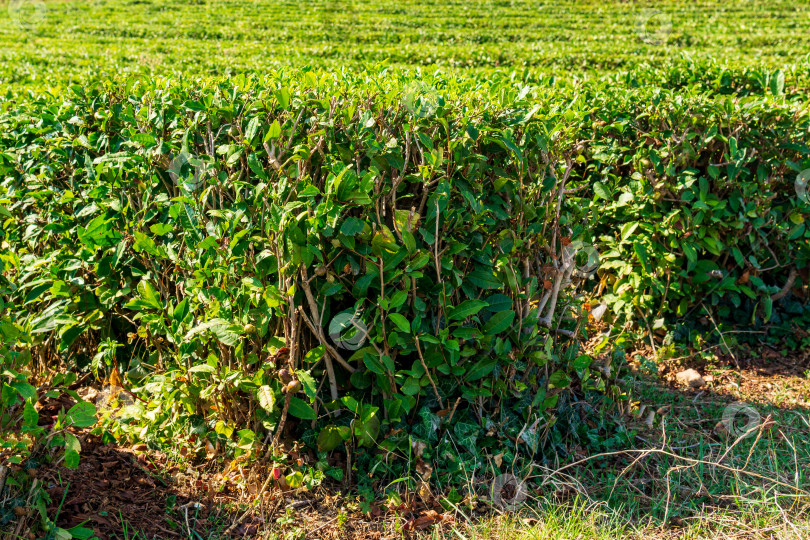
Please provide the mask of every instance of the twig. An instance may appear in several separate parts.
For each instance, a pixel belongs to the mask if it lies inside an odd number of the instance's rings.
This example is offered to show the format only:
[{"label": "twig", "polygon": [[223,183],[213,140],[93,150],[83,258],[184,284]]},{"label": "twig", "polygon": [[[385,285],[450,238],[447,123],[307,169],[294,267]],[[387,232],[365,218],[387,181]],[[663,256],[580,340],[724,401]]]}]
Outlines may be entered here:
[{"label": "twig", "polygon": [[301,269],[302,275],[302,286],[309,305],[312,316],[315,321],[311,321],[306,316],[305,312],[299,306],[299,311],[306,322],[317,338],[324,347],[326,351],[324,359],[330,384],[331,395],[333,400],[338,400],[338,392],[336,379],[332,362],[332,357],[352,374],[355,370],[346,362],[345,362],[339,352],[327,341],[323,332],[322,322],[320,319],[318,307],[309,285],[306,267],[302,265]]},{"label": "twig", "polygon": [[322,529],[340,517],[340,513],[339,515],[334,517],[315,529],[311,531],[308,532],[310,536],[316,532]]},{"label": "twig", "polygon": [[721,338],[727,350],[734,361],[736,367],[739,371],[740,366],[735,354],[732,349],[728,344],[725,339],[723,332],[719,328],[707,307],[701,301],[701,305],[705,309],[708,316]]},{"label": "twig", "polygon": [[[355,373],[356,369],[346,362],[332,345],[324,340],[322,343],[327,351],[333,354],[333,356],[341,366],[351,373]],[[304,320],[316,336],[320,339],[315,324],[308,317],[300,306],[298,309]]]},{"label": "twig", "polygon": [[291,393],[287,393],[285,398],[285,402],[283,407],[282,412],[276,432],[273,438],[271,450],[275,453],[281,433],[284,427],[288,413],[289,408],[291,401],[292,395]]},{"label": "twig", "polygon": [[9,468],[6,466],[0,465],[0,498],[2,495],[9,472]]},{"label": "twig", "polygon": [[437,388],[435,383],[426,364],[419,342],[418,336],[415,340],[416,348],[422,365],[426,373],[433,388],[436,397],[442,410],[444,409],[444,405]]},{"label": "twig", "polygon": [[[552,471],[551,476],[562,471],[595,459],[625,454],[645,454],[649,455],[658,454],[685,461],[696,465],[702,464],[719,468],[728,471],[748,475],[763,480],[772,482],[777,485],[788,488],[793,491],[797,491],[796,486],[752,472],[724,465],[718,462],[714,462],[690,458],[660,449],[654,449],[640,450],[628,449],[618,451],[608,452],[597,454],[577,461]],[[810,497],[810,492],[799,490],[803,496]]]},{"label": "twig", "polygon": [[[249,507],[225,532],[225,536],[231,533],[250,513],[251,509]],[[265,482],[257,493],[256,500],[260,501],[263,494],[270,482],[274,477],[272,469]],[[289,395],[288,397],[287,403],[289,403]],[[286,412],[286,406],[285,409]]]}]

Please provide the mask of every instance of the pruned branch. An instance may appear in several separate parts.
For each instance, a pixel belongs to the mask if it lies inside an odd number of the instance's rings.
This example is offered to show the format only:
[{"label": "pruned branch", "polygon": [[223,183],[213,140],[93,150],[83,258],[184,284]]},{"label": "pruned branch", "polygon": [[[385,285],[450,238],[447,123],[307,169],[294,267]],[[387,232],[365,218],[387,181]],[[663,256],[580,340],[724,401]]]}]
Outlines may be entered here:
[{"label": "pruned branch", "polygon": [[771,296],[771,301],[774,302],[780,300],[788,294],[790,290],[793,286],[798,275],[796,268],[791,268],[787,281],[779,292],[775,293]]}]

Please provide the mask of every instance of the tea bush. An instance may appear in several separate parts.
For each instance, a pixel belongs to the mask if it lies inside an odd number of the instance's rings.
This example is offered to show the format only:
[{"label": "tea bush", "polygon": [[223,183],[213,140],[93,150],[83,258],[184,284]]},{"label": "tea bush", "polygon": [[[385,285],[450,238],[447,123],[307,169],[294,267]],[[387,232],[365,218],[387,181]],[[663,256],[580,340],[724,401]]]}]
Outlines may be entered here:
[{"label": "tea bush", "polygon": [[803,97],[773,96],[766,86],[764,95],[740,96],[707,95],[699,90],[619,89],[586,93],[583,97],[596,111],[589,142],[583,144],[582,176],[592,188],[585,199],[568,199],[571,204],[590,205],[590,226],[601,255],[600,299],[628,320],[644,321],[647,328],[705,317],[718,324],[723,321],[747,327],[764,327],[775,320],[790,327],[790,321],[807,320],[808,240],[807,218],[810,207],[805,186],[810,172],[810,121]]},{"label": "tea bush", "polygon": [[[214,82],[132,82],[124,86],[73,86],[68,101],[45,96],[3,104],[3,185],[5,242],[4,271],[15,284],[6,306],[30,335],[39,365],[111,373],[120,365],[150,404],[134,403],[116,419],[121,431],[148,423],[158,429],[134,431],[141,437],[173,437],[179,429],[207,429],[240,452],[256,447],[262,434],[280,430],[288,417],[313,428],[311,443],[324,452],[340,445],[366,447],[420,414],[433,429],[422,437],[433,438],[441,416],[465,418],[474,411],[479,421],[508,400],[524,404],[514,409],[527,425],[552,424],[560,394],[575,382],[582,392],[603,392],[606,386],[574,344],[560,357],[550,335],[574,336],[577,322],[561,317],[575,305],[565,287],[575,273],[576,244],[569,234],[571,216],[558,211],[570,175],[574,136],[587,113],[583,103],[557,103],[555,97],[504,81],[480,88],[459,80],[437,80],[441,93],[403,76],[327,76],[308,73]],[[533,451],[542,451],[541,431],[534,430]]]},{"label": "tea bush", "polygon": [[[361,74],[294,71],[225,80],[139,80],[71,86],[65,95],[9,95],[0,105],[4,274],[12,284],[2,297],[10,320],[31,338],[32,370],[56,367],[114,377],[119,368],[143,399],[108,417],[107,432],[159,442],[191,432],[193,450],[228,448],[239,454],[277,443],[285,426],[321,453],[341,448],[365,470],[399,474],[388,464],[388,453],[432,459],[465,449],[474,459],[448,461],[447,472],[461,475],[482,466],[481,448],[506,448],[509,463],[518,454],[539,459],[577,444],[610,445],[600,404],[626,397],[614,380],[622,364],[620,329],[638,326],[652,334],[699,313],[722,325],[744,315],[747,324],[806,315],[808,200],[797,191],[796,175],[808,167],[808,119],[802,96],[776,83],[753,87],[748,97],[707,93],[702,79],[679,88],[625,84],[633,79],[533,85],[529,77],[427,78],[385,70]],[[618,350],[595,361],[576,344],[585,334],[583,312],[602,302],[615,329],[601,344]]]}]

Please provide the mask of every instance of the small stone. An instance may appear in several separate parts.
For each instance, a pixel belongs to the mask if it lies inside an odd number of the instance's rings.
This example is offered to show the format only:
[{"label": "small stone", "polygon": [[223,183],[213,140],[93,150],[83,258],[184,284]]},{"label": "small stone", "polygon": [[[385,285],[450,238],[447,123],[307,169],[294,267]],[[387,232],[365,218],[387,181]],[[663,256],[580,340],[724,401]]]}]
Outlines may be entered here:
[{"label": "small stone", "polygon": [[676,375],[676,380],[681,383],[691,388],[700,388],[706,384],[703,378],[696,370],[692,369],[688,369],[681,372]]},{"label": "small stone", "polygon": [[91,402],[95,400],[100,392],[96,389],[91,387],[85,387],[77,389],[77,394],[85,401]]}]

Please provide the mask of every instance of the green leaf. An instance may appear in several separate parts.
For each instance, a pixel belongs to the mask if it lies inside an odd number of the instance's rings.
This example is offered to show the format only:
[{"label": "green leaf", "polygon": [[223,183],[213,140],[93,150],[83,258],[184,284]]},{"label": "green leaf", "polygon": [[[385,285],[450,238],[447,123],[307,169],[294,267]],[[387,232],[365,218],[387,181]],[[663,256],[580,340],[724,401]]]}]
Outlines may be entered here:
[{"label": "green leaf", "polygon": [[23,411],[23,426],[30,428],[35,428],[38,423],[38,413],[35,408],[32,400],[26,400]]},{"label": "green leaf", "polygon": [[285,477],[286,482],[290,488],[295,489],[300,488],[303,484],[304,477],[302,471],[295,471]]},{"label": "green leaf", "polygon": [[465,380],[468,382],[472,382],[480,379],[492,372],[497,364],[497,359],[488,357],[480,360],[466,371]]},{"label": "green leaf", "polygon": [[283,87],[278,90],[275,94],[282,108],[288,109],[290,105],[290,91],[288,87]]},{"label": "green leaf", "polygon": [[314,400],[316,396],[317,392],[317,383],[308,371],[300,370],[300,369],[296,371],[296,377],[302,384],[303,389],[305,393],[310,400]]},{"label": "green leaf", "polygon": [[211,332],[221,343],[227,346],[235,346],[239,339],[239,334],[244,328],[234,324],[226,320],[220,318],[216,318],[197,326],[190,330],[185,336],[185,340],[189,341],[191,337],[206,330]]},{"label": "green leaf", "polygon": [[[192,207],[188,204],[182,203],[184,204],[173,205],[172,210],[174,211],[173,215],[179,222],[184,230],[191,232],[195,241],[198,242],[202,241],[202,235],[197,226],[197,220]],[[170,216],[172,213],[170,210]]]},{"label": "green leaf", "polygon": [[267,180],[268,178],[266,173],[264,169],[258,159],[255,153],[250,153],[247,159],[249,168],[262,180]]},{"label": "green leaf", "polygon": [[484,298],[488,305],[484,308],[486,312],[494,313],[511,309],[513,305],[513,300],[509,297],[500,293],[496,293]]},{"label": "green leaf", "polygon": [[260,122],[258,117],[253,117],[249,122],[246,129],[245,134],[245,139],[247,143],[250,143],[257,133],[259,128]]},{"label": "green leaf", "polygon": [[621,242],[625,242],[639,226],[639,222],[628,222],[623,225],[621,231]]},{"label": "green leaf", "polygon": [[216,372],[216,368],[206,363],[207,364],[200,364],[192,367],[188,369],[188,373],[212,373]]},{"label": "green leaf", "polygon": [[366,351],[362,356],[365,367],[374,373],[382,375],[387,372],[385,368],[382,364],[379,359],[379,355],[376,351],[372,349],[371,351]]},{"label": "green leaf", "polygon": [[37,392],[36,387],[26,382],[22,381],[15,381],[10,383],[10,384],[20,395],[24,400],[28,400],[37,401]]},{"label": "green leaf", "polygon": [[357,440],[358,446],[372,447],[375,443],[380,431],[380,420],[376,414],[373,414],[361,420],[356,418],[353,422],[353,426],[354,434]]},{"label": "green leaf", "polygon": [[600,182],[596,182],[594,185],[594,193],[599,197],[607,201],[612,200],[612,194],[608,188],[604,184]]},{"label": "green leaf", "polygon": [[141,280],[136,288],[140,296],[127,303],[124,307],[128,309],[140,310],[141,309],[150,309],[163,310],[163,304],[157,292],[151,284],[145,280]]},{"label": "green leaf", "polygon": [[345,426],[327,425],[320,432],[317,439],[318,450],[322,452],[328,452],[333,450],[345,441],[352,435],[349,427]]},{"label": "green leaf", "polygon": [[512,292],[516,293],[518,288],[517,277],[512,267],[506,264],[502,269],[504,275],[506,279],[506,282]]},{"label": "green leaf", "polygon": [[163,309],[163,303],[160,299],[160,296],[151,283],[142,279],[137,288],[139,293],[146,303],[156,309]]},{"label": "green leaf", "polygon": [[158,142],[153,135],[146,133],[137,133],[132,136],[132,141],[136,142],[142,146],[149,147],[153,146]]},{"label": "green leaf", "polygon": [[398,313],[392,313],[387,316],[397,327],[401,331],[405,333],[410,333],[410,324],[406,318],[402,315]]},{"label": "green leaf", "polygon": [[58,349],[60,352],[68,350],[78,337],[83,334],[87,327],[78,322],[77,322],[62,328],[59,333],[60,341]]},{"label": "green leaf", "polygon": [[556,370],[549,378],[549,385],[555,388],[565,388],[569,386],[571,382],[570,378],[565,372],[561,370]]},{"label": "green leaf", "polygon": [[495,289],[500,288],[501,284],[500,280],[493,274],[491,270],[478,269],[473,271],[467,276],[467,280],[477,287],[484,289]]},{"label": "green leaf", "polygon": [[257,396],[260,406],[268,413],[272,412],[275,404],[275,397],[270,387],[266,385],[262,385],[257,390]]},{"label": "green leaf", "polygon": [[248,429],[243,429],[237,432],[239,438],[237,443],[237,447],[244,450],[250,450],[254,445],[256,441],[256,435],[252,430]]},{"label": "green leaf", "polygon": [[637,256],[641,262],[643,268],[645,272],[650,272],[650,263],[648,254],[645,245],[640,241],[634,241],[633,248]]},{"label": "green leaf", "polygon": [[[325,353],[325,347],[321,345],[308,351],[304,356],[304,363],[310,364],[315,363],[321,360]],[[308,373],[302,371],[300,373]]]},{"label": "green leaf", "polygon": [[414,377],[408,377],[403,385],[401,386],[400,390],[403,394],[411,396],[418,394],[421,389],[420,383],[418,379]]},{"label": "green leaf", "polygon": [[79,227],[77,236],[79,241],[91,248],[108,245],[114,238],[120,238],[120,234],[118,235],[113,231],[111,223],[113,219],[106,219],[104,215],[99,215],[90,222],[86,228]]},{"label": "green leaf", "polygon": [[778,70],[771,75],[770,84],[770,90],[773,95],[781,95],[784,93],[785,79],[785,75],[782,70]]},{"label": "green leaf", "polygon": [[507,311],[503,311],[496,313],[488,320],[484,326],[483,331],[485,335],[494,335],[503,332],[511,326],[516,314],[512,309]]},{"label": "green leaf", "polygon": [[172,231],[173,231],[174,227],[172,225],[163,223],[158,223],[150,226],[150,231],[157,236],[162,236],[167,234]]},{"label": "green leaf", "polygon": [[309,420],[313,420],[317,418],[317,416],[313,407],[298,397],[292,396],[290,399],[290,404],[288,413],[300,419]]},{"label": "green leaf", "polygon": [[573,365],[574,369],[578,371],[584,370],[590,366],[593,360],[590,356],[586,355],[580,355],[574,360]]},{"label": "green leaf", "polygon": [[486,301],[475,299],[467,300],[452,308],[448,313],[448,320],[463,320],[473,315],[477,314],[480,310],[489,305]]},{"label": "green leaf", "polygon": [[772,300],[770,296],[765,296],[763,300],[764,316],[764,322],[767,323],[771,319],[773,308],[773,304]]},{"label": "green leaf", "polygon": [[77,469],[80,457],[81,447],[79,440],[76,436],[69,432],[65,432],[64,438],[65,440],[65,467],[71,469]]},{"label": "green leaf", "polygon": [[355,236],[361,232],[362,232],[365,227],[365,221],[359,218],[349,217],[343,223],[340,228],[340,233],[347,236]]},{"label": "green leaf", "polygon": [[86,402],[80,402],[76,404],[67,412],[66,419],[67,424],[80,428],[86,428],[95,425],[96,421],[96,408],[93,404]]},{"label": "green leaf", "polygon": [[71,536],[72,539],[83,540],[89,540],[95,536],[94,530],[80,526],[76,526],[66,530]]},{"label": "green leaf", "polygon": [[275,139],[279,138],[282,132],[281,127],[278,120],[274,120],[272,124],[271,124],[269,128],[266,136],[266,140]]},{"label": "green leaf", "polygon": [[159,257],[160,253],[154,240],[143,232],[135,231],[133,234],[134,240],[133,247],[136,252],[145,252],[150,255],[155,257]]},{"label": "green leaf", "polygon": [[22,333],[15,325],[9,322],[2,321],[4,322],[0,322],[0,337],[2,337],[2,341],[7,344],[13,344]]}]

